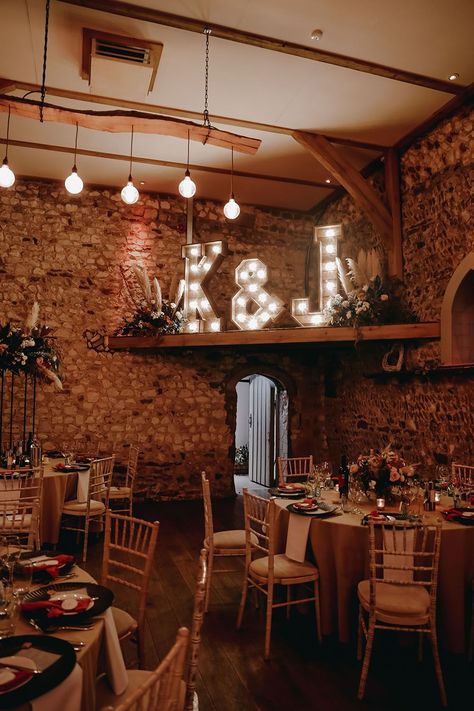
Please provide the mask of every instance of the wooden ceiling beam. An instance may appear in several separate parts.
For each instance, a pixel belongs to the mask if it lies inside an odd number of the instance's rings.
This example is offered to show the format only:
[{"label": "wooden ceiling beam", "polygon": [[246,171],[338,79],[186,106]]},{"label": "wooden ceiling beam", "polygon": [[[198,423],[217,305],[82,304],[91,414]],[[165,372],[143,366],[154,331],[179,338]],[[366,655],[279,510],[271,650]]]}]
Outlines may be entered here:
[{"label": "wooden ceiling beam", "polygon": [[417,126],[412,129],[393,146],[397,151],[402,152],[406,151],[412,144],[435,128],[440,122],[454,114],[465,105],[473,104],[474,98],[474,83],[467,87],[463,93],[455,97],[442,106]]},{"label": "wooden ceiling beam", "polygon": [[295,130],[292,137],[310,152],[313,157],[331,173],[361,207],[376,229],[389,254],[393,249],[393,223],[391,214],[370,184],[362,176],[324,137]]},{"label": "wooden ceiling beam", "polygon": [[[202,121],[203,116],[201,112],[157,105],[111,97],[97,95],[54,87],[47,87],[47,96],[53,96],[91,103],[114,106],[134,110],[160,114]],[[232,117],[221,116],[212,114],[212,120],[216,123],[235,126],[265,132],[292,136],[294,128],[263,123]],[[389,146],[382,144],[374,143],[350,138],[325,134],[319,134],[324,136],[332,143],[343,145],[360,149],[382,152]],[[38,93],[40,92],[40,85],[12,79],[0,79],[0,83],[5,82],[6,89],[1,93],[9,93],[16,90]]]},{"label": "wooden ceiling beam", "polygon": [[365,60],[322,50],[291,42],[192,18],[182,16],[115,0],[60,0],[60,2],[89,9],[170,27],[196,33],[203,34],[205,28],[210,28],[213,37],[282,53],[313,61],[325,63],[348,69],[456,95],[466,88],[455,83],[430,77]]},{"label": "wooden ceiling beam", "polygon": [[[329,185],[323,182],[314,181],[291,177],[271,175],[234,170],[234,176],[251,179],[299,185],[329,190],[333,190],[334,184]],[[71,147],[9,139],[9,146],[71,154]],[[77,147],[77,155],[111,160],[127,162],[131,159],[129,155],[90,150]],[[187,163],[177,162],[138,156],[133,156],[133,163],[181,169],[186,170]],[[226,168],[220,168],[198,164],[189,164],[190,170],[198,172],[224,175],[228,176],[230,171]],[[0,145],[6,145],[6,139],[0,138]]]}]

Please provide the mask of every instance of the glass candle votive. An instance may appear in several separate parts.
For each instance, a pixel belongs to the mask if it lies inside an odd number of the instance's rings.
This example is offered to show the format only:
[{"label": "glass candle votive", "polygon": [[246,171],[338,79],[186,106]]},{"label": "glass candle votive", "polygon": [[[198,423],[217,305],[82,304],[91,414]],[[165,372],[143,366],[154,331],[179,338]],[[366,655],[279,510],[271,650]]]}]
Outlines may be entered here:
[{"label": "glass candle votive", "polygon": [[376,500],[376,504],[377,510],[383,510],[385,507],[385,498],[383,497],[378,497]]},{"label": "glass candle votive", "polygon": [[439,490],[435,490],[434,497],[434,499],[435,503],[439,503],[441,499],[441,493]]}]

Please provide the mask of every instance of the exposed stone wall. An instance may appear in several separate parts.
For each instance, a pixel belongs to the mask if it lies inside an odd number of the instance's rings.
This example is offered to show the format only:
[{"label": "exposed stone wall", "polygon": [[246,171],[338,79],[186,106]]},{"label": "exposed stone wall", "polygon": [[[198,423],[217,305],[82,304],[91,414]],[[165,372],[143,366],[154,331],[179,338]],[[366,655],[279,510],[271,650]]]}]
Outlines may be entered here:
[{"label": "exposed stone wall", "polygon": [[[220,351],[100,354],[87,350],[82,334],[85,329],[114,328],[127,312],[119,267],[127,268],[140,259],[150,272],[158,275],[165,296],[183,273],[181,246],[185,243],[185,201],[173,196],[143,195],[136,206],[124,206],[117,192],[99,188],[86,189],[77,199],[68,195],[62,185],[44,181],[18,180],[12,189],[0,191],[0,320],[22,320],[34,299],[41,301],[41,319],[55,329],[62,355],[65,392],[55,393],[49,385],[41,388],[38,397],[39,433],[45,445],[55,448],[84,432],[101,437],[104,452],[117,445],[119,458],[126,454],[119,446],[140,438],[143,457],[139,487],[155,495],[186,498],[199,495],[199,472],[204,468],[218,477],[215,493],[228,494],[233,491],[231,451],[234,436],[226,402],[225,381],[230,372],[249,363],[284,365],[297,383],[292,413],[293,450],[298,452],[313,445],[315,431],[313,417],[308,417],[308,398],[321,399],[319,379],[312,383],[312,366],[305,355],[296,355],[294,361],[278,353],[250,356],[231,349]],[[196,199],[194,241],[226,239],[230,250],[210,286],[221,315],[230,317],[230,301],[235,289],[233,271],[242,258],[259,256],[269,267],[269,287],[288,304],[291,297],[304,294],[304,263],[313,223],[312,217],[286,211],[245,207],[237,224],[227,223],[222,215],[222,205]]]},{"label": "exposed stone wall", "polygon": [[[381,446],[395,440],[413,461],[421,459],[431,462],[455,459],[474,464],[474,381],[471,374],[438,373],[421,377],[381,379],[366,376],[380,369],[382,351],[377,347],[365,347],[357,351],[341,353],[337,378],[337,397],[326,399],[329,445],[334,459],[343,451],[355,455],[371,446]],[[404,279],[402,296],[420,321],[439,320],[443,295],[450,278],[461,261],[474,247],[474,234],[472,218],[472,173],[474,158],[473,111],[465,108],[458,115],[443,122],[435,130],[412,146],[401,158]],[[359,248],[377,245],[377,236],[372,226],[348,195],[328,207],[320,220],[321,224],[342,222],[344,226],[343,256],[356,256]],[[407,368],[420,370],[434,368],[439,363],[439,342],[407,347]],[[383,176],[377,174],[375,180],[378,185]]]}]

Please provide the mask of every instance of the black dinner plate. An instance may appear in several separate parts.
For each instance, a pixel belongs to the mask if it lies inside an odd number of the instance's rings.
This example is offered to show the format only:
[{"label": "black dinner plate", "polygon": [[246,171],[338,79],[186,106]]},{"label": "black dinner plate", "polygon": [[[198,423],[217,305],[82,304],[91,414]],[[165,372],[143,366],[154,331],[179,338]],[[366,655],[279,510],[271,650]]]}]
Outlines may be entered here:
[{"label": "black dinner plate", "polygon": [[[446,520],[450,521],[454,521],[456,523],[460,523],[464,525],[474,525],[474,508],[470,507],[464,508],[457,508],[456,511],[459,511],[459,515],[451,518],[447,520],[447,514],[450,511],[443,511],[442,514]],[[462,514],[472,514],[469,516],[465,516]]]},{"label": "black dinner plate", "polygon": [[269,492],[271,496],[275,496],[281,498],[298,499],[306,497],[306,492],[304,490],[300,491],[283,493],[283,492],[278,490],[278,488],[269,488]]},{"label": "black dinner plate", "polygon": [[316,509],[310,510],[302,510],[296,507],[292,504],[290,504],[286,507],[289,512],[300,515],[307,516],[311,516],[319,518],[323,518],[332,516],[336,515],[338,507],[337,505],[331,505],[323,503],[320,503]]},{"label": "black dinner plate", "polygon": [[45,693],[59,685],[72,671],[76,662],[76,656],[73,646],[64,640],[50,636],[32,635],[20,635],[5,638],[0,640],[0,658],[16,655],[21,649],[23,644],[27,643],[36,649],[60,655],[60,658],[55,661],[40,674],[33,674],[28,681],[9,691],[0,694],[0,709],[12,709],[33,699]]},{"label": "black dinner plate", "polygon": [[54,471],[61,473],[61,472],[68,473],[80,472],[89,470],[90,467],[89,464],[72,464],[70,465],[56,466]]},{"label": "black dinner plate", "polygon": [[103,612],[112,605],[114,597],[113,592],[108,588],[92,583],[71,582],[71,583],[54,583],[29,592],[23,597],[23,602],[36,602],[44,600],[48,600],[51,596],[51,592],[56,592],[73,591],[85,588],[89,597],[98,599],[93,600],[91,608],[77,613],[63,614],[57,617],[48,618],[46,609],[41,609],[21,612],[28,619],[32,619],[40,627],[44,630],[48,629],[54,626],[86,624],[90,618]]},{"label": "black dinner plate", "polygon": [[[28,551],[21,554],[20,559],[23,561],[32,558],[36,558],[40,556],[44,556],[49,558],[52,560],[57,559],[58,555],[63,555],[59,552],[52,553],[50,550],[37,550],[35,551]],[[46,568],[42,569],[33,569],[33,580],[36,582],[47,582],[55,579],[51,577]],[[70,571],[75,564],[75,558],[73,555],[73,559],[70,563],[66,563],[59,567],[60,575],[65,575]]]}]

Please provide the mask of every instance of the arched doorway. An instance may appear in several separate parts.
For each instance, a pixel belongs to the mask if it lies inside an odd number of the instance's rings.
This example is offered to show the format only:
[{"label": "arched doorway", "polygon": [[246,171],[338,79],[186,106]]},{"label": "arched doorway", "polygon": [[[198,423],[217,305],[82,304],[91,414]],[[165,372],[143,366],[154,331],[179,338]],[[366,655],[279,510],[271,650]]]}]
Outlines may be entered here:
[{"label": "arched doorway", "polygon": [[257,372],[248,375],[238,381],[235,387],[237,396],[235,435],[235,486],[238,493],[247,484],[250,488],[269,487],[274,485],[276,477],[276,460],[278,456],[288,456],[288,414],[289,400],[287,391],[279,380]]},{"label": "arched doorway", "polygon": [[473,364],[474,358],[474,253],[470,253],[460,264],[452,276],[445,293],[441,311],[441,356],[443,364]]}]

